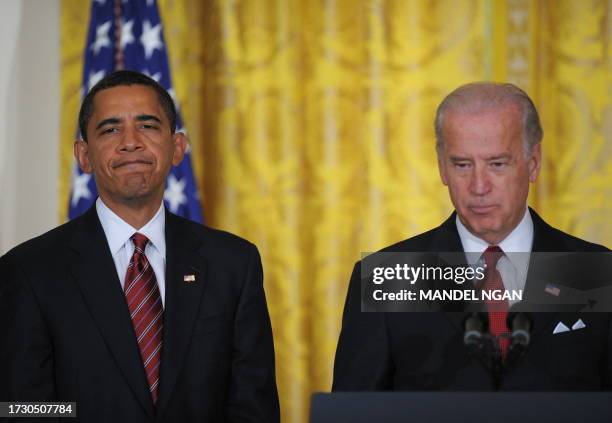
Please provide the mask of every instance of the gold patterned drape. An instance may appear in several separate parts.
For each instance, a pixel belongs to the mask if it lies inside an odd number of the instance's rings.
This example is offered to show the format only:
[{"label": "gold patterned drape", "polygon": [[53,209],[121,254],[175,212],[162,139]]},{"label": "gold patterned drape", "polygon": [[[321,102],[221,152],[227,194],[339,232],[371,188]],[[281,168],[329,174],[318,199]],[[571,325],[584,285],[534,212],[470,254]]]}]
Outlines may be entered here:
[{"label": "gold patterned drape", "polygon": [[[273,324],[282,415],[284,422],[306,422],[311,392],[329,390],[342,308],[351,269],[362,251],[371,251],[436,226],[452,208],[437,175],[432,124],[435,108],[444,95],[467,81],[487,79],[515,82],[531,94],[540,111],[545,133],[543,171],[530,201],[549,222],[575,235],[612,246],[612,1],[531,0],[399,0],[393,1],[361,0],[159,0],[174,82],[194,150],[194,159],[208,224],[240,234],[256,243],[262,252],[268,302]],[[62,0],[62,204],[66,204],[70,170],[71,144],[75,126],[88,8],[79,0]]]}]

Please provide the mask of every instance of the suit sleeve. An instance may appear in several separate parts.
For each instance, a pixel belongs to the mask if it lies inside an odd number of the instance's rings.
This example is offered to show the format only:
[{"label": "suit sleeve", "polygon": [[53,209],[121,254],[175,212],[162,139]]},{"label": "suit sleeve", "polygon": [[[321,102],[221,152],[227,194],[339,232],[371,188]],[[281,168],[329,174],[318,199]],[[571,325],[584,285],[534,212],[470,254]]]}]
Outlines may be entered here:
[{"label": "suit sleeve", "polygon": [[233,340],[234,352],[231,369],[231,382],[230,395],[227,404],[227,412],[228,420],[232,422],[269,422],[274,423],[280,421],[279,404],[275,376],[275,366],[274,349],[271,325],[263,287],[263,274],[260,256],[255,246],[251,246],[245,278],[239,300],[235,319]]},{"label": "suit sleeve", "polygon": [[0,397],[0,401],[52,401],[56,399],[53,365],[53,350],[50,335],[38,302],[25,272],[8,254],[0,258]]},{"label": "suit sleeve", "polygon": [[612,391],[612,313],[608,313],[608,323],[606,343],[605,356],[602,360],[602,370],[601,374],[602,378],[602,385],[601,389],[607,391]]},{"label": "suit sleeve", "polygon": [[360,263],[357,263],[354,268],[349,285],[343,316],[342,327],[335,358],[332,391],[392,390],[392,361],[390,356],[388,334],[385,313],[371,312],[361,312],[361,278]]}]

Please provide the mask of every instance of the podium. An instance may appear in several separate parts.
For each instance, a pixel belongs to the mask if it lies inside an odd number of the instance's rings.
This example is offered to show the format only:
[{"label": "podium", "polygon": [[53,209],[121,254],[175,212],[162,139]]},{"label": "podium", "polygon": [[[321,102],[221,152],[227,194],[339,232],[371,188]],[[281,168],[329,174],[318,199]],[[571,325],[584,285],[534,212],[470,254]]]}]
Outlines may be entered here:
[{"label": "podium", "polygon": [[474,423],[485,422],[502,423],[566,423],[588,422],[589,423],[612,422],[612,393],[601,392],[430,392],[355,392],[317,393],[312,395],[310,423],[369,423],[373,422],[396,423],[416,422],[421,423],[465,422]]}]

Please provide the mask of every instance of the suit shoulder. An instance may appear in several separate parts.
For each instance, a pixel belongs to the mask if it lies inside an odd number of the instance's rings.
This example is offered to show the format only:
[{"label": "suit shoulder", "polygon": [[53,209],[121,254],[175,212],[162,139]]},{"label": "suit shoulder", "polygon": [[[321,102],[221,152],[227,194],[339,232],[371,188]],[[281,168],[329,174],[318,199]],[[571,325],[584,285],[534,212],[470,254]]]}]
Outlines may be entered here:
[{"label": "suit shoulder", "polygon": [[552,229],[559,240],[565,248],[570,251],[585,252],[603,252],[610,251],[608,248],[602,245],[590,242],[564,232],[553,227]]},{"label": "suit shoulder", "polygon": [[76,219],[65,223],[42,234],[24,242],[14,247],[5,254],[5,258],[25,259],[30,260],[34,259],[41,254],[48,254],[55,255],[63,247],[67,245],[78,224]]},{"label": "suit shoulder", "polygon": [[379,250],[378,252],[420,252],[429,250],[433,240],[436,233],[439,229],[438,227],[404,240],[403,240]]},{"label": "suit shoulder", "polygon": [[185,227],[190,232],[196,236],[206,247],[223,252],[228,252],[246,251],[254,249],[257,250],[257,247],[251,242],[239,236],[229,232],[217,229],[186,219],[182,217],[173,215],[177,222]]},{"label": "suit shoulder", "polygon": [[530,209],[531,214],[534,225],[534,236],[538,237],[542,240],[545,240],[545,246],[552,251],[598,252],[603,252],[610,251],[607,247],[594,243],[585,240],[564,232],[550,225],[541,218],[534,210]]}]

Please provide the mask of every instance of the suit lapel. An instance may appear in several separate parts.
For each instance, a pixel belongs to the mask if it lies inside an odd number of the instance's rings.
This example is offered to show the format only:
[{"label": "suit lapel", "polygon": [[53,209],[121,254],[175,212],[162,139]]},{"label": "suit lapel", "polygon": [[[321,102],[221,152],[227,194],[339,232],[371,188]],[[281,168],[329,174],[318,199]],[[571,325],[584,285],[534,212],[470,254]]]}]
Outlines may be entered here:
[{"label": "suit lapel", "polygon": [[[533,223],[534,229],[534,237],[533,241],[532,252],[536,253],[541,252],[553,252],[559,250],[559,245],[551,235],[552,230],[534,210],[529,208]],[[547,325],[558,313],[552,312],[542,312],[538,313],[531,313],[533,322],[532,336],[539,336]],[[535,255],[531,256],[527,280],[524,294],[527,302],[530,296],[530,292],[539,287],[529,283],[530,277],[529,273],[531,273],[535,267]],[[534,298],[538,298],[537,294]]]},{"label": "suit lapel", "polygon": [[438,252],[463,252],[463,248],[461,242],[456,226],[456,212],[453,212],[446,221],[445,221],[439,226],[434,235],[431,242],[431,251]]},{"label": "suit lapel", "polygon": [[165,277],[166,285],[163,336],[163,343],[160,376],[160,396],[158,402],[158,416],[162,416],[175,385],[179,374],[182,369],[189,348],[192,335],[204,291],[206,270],[205,261],[200,253],[201,242],[189,228],[190,224],[166,211],[166,273]]},{"label": "suit lapel", "polygon": [[[463,248],[456,226],[456,212],[453,212],[449,218],[444,222],[442,224],[435,233],[431,243],[430,251],[438,252],[438,254],[446,252],[455,254],[458,253],[463,253]],[[457,312],[453,306],[453,310],[450,310],[444,314],[450,321],[457,330],[463,332],[463,322],[465,313],[463,311]],[[471,289],[471,285],[465,284],[456,286],[461,289]]]},{"label": "suit lapel", "polygon": [[110,250],[96,211],[95,205],[79,220],[79,227],[71,243],[71,247],[78,256],[71,265],[72,272],[93,319],[96,323],[105,342],[120,370],[134,394],[149,416],[153,417],[153,406],[129,312],[125,301],[125,297],[120,285]]}]

